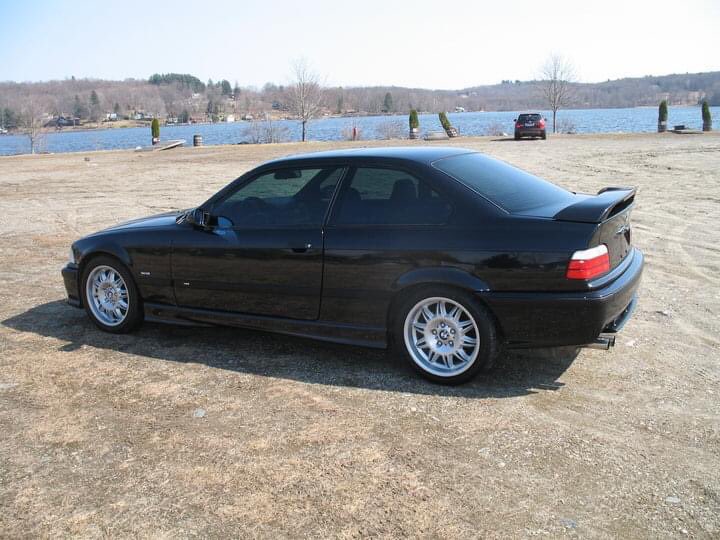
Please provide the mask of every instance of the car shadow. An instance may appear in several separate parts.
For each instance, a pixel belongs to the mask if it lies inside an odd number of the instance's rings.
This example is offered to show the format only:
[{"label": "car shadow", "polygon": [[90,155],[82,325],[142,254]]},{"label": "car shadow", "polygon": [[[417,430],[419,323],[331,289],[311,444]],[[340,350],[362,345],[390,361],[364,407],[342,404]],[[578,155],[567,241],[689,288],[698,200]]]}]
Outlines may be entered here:
[{"label": "car shadow", "polygon": [[83,311],[71,307],[59,300],[35,306],[0,323],[14,330],[55,338],[68,343],[58,346],[58,352],[70,354],[85,346],[181,363],[202,363],[214,368],[315,384],[334,385],[377,390],[471,398],[510,397],[560,389],[564,385],[557,379],[569,368],[579,351],[574,348],[514,351],[500,358],[491,372],[463,385],[452,387],[429,383],[412,372],[390,353],[374,349],[320,342],[308,339],[233,328],[215,327],[187,327],[147,323],[132,334],[117,335],[101,332],[89,320]]}]

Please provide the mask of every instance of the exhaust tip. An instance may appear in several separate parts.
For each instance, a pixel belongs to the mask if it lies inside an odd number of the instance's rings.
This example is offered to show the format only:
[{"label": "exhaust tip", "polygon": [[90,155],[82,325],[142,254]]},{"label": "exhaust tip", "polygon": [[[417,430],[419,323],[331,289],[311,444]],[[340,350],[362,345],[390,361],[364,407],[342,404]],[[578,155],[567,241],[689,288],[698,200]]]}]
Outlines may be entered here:
[{"label": "exhaust tip", "polygon": [[591,343],[586,344],[584,347],[587,348],[603,350],[609,350],[610,348],[615,346],[615,342],[616,338],[614,335],[606,336],[602,335],[597,338]]}]

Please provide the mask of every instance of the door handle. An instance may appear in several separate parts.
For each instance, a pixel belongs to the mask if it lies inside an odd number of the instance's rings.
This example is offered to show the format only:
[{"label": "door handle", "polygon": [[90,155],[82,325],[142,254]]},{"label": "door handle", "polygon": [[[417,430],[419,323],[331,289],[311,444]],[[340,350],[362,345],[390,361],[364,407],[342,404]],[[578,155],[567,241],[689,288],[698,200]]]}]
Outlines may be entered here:
[{"label": "door handle", "polygon": [[294,247],[291,248],[294,253],[304,253],[308,251],[308,250],[312,248],[312,244],[311,243],[307,243],[302,246]]}]

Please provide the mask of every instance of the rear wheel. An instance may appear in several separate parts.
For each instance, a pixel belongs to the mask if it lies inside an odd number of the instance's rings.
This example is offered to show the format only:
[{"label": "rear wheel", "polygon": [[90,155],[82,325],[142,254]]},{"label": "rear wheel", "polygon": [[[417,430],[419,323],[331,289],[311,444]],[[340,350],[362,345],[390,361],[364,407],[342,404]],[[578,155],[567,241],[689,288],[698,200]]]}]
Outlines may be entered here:
[{"label": "rear wheel", "polygon": [[514,140],[520,140],[520,134],[517,132],[515,132],[514,136]]},{"label": "rear wheel", "polygon": [[544,140],[548,139],[547,138],[546,132],[544,129],[541,134],[541,138]]},{"label": "rear wheel", "polygon": [[88,263],[83,272],[81,284],[84,295],[83,302],[86,312],[95,325],[105,331],[113,333],[127,333],[136,327],[142,320],[142,309],[140,297],[131,275],[127,268],[114,258],[106,256],[101,256],[93,259]]},{"label": "rear wheel", "polygon": [[421,290],[405,299],[396,315],[395,340],[412,368],[431,381],[447,384],[458,384],[470,380],[480,372],[488,370],[496,358],[498,346],[495,324],[487,310],[469,295],[456,289],[442,287]]}]

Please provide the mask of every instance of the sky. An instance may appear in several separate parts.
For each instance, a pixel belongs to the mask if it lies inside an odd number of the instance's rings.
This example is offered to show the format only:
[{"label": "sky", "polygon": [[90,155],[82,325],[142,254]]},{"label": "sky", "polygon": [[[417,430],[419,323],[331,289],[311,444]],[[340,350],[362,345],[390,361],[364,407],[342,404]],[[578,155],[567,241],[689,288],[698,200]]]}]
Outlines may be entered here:
[{"label": "sky", "polygon": [[70,78],[143,79],[156,72],[190,73],[205,81],[223,79],[245,86],[261,86],[267,82],[285,84],[291,80],[292,62],[303,57],[329,86],[390,85],[442,89],[457,89],[509,80],[529,80],[538,76],[542,65],[551,53],[569,58],[582,82],[596,82],[623,77],[720,70],[720,0],[651,1],[639,0],[536,0],[532,1],[400,0],[315,1],[269,0],[250,2],[243,0],[122,0],[0,0],[0,81],[32,81]]}]

